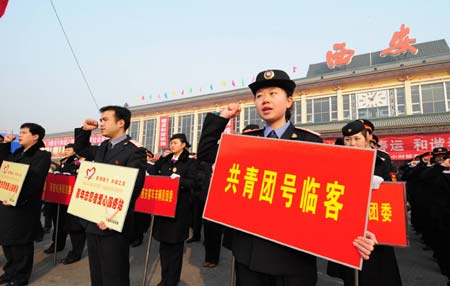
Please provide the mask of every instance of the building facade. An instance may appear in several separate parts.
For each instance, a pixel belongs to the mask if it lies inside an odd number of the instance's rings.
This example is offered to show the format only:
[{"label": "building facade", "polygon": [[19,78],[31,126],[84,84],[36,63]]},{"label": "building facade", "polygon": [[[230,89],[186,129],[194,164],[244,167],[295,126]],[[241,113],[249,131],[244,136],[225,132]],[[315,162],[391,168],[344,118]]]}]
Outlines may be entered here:
[{"label": "building facade", "polygon": [[[380,144],[396,160],[407,160],[434,147],[450,147],[450,50],[445,39],[413,45],[416,53],[407,52],[396,55],[381,55],[385,51],[380,51],[354,56],[346,64],[330,67],[329,61],[310,65],[306,77],[295,79],[297,86],[294,96],[294,108],[291,120],[296,126],[313,130],[320,133],[327,143],[331,143],[341,135],[341,129],[348,121],[363,118],[371,120],[376,127],[375,132],[380,139]],[[216,112],[229,103],[242,102],[242,113],[230,125],[231,132],[239,133],[247,124],[263,125],[256,112],[251,91],[247,88],[235,90],[130,107],[133,114],[129,135],[139,141],[148,149],[157,154],[168,148],[167,140],[174,133],[185,133],[195,153],[200,136],[203,120],[208,112]],[[69,134],[60,134],[57,136],[49,135],[47,140],[56,140],[61,137],[73,136]]]}]

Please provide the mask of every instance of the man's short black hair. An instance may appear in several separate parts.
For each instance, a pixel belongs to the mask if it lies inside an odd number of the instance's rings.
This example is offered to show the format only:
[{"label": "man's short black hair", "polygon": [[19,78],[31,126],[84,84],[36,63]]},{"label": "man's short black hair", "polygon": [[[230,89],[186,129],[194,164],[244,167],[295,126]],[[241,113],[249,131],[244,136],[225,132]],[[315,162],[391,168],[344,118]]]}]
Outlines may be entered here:
[{"label": "man's short black hair", "polygon": [[111,110],[115,112],[115,114],[116,122],[120,120],[124,120],[125,124],[124,126],[125,130],[125,131],[129,128],[131,120],[131,111],[124,107],[118,106],[106,106],[104,107],[103,107],[99,110],[101,113]]},{"label": "man's short black hair", "polygon": [[23,128],[28,128],[31,134],[34,135],[38,135],[38,141],[42,141],[45,136],[45,129],[41,126],[39,124],[33,123],[24,123],[20,126],[21,130]]}]

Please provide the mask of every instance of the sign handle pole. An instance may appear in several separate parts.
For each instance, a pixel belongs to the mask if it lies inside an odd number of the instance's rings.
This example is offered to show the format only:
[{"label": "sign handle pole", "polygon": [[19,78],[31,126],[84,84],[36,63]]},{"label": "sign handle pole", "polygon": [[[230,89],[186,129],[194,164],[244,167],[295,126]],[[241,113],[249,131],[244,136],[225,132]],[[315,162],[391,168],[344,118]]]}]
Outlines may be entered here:
[{"label": "sign handle pole", "polygon": [[234,255],[232,255],[231,266],[231,273],[230,286],[235,286],[236,284],[235,267],[235,259]]},{"label": "sign handle pole", "polygon": [[359,270],[358,269],[354,269],[354,270],[355,286],[359,286],[359,278],[358,280],[359,276],[358,278],[359,274]]},{"label": "sign handle pole", "polygon": [[56,266],[57,262],[57,256],[58,236],[59,228],[60,210],[60,204],[57,204],[57,213],[55,231],[55,240],[53,246],[54,244],[54,266]]},{"label": "sign handle pole", "polygon": [[151,220],[149,233],[149,237],[147,246],[147,250],[145,264],[144,272],[143,285],[144,286],[146,285],[147,275],[147,271],[149,262],[151,246],[152,238],[153,227],[154,221],[154,215],[151,215]]}]

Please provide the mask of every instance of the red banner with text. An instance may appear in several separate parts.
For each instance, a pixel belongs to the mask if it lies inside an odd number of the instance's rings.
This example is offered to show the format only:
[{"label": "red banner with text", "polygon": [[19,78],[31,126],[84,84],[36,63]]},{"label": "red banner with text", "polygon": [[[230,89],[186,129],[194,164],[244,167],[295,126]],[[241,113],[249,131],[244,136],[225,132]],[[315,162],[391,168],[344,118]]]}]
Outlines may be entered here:
[{"label": "red banner with text", "polygon": [[42,199],[47,202],[58,203],[58,204],[69,205],[74,185],[76,180],[76,176],[70,175],[66,175],[49,173],[46,180],[44,191]]},{"label": "red banner with text", "polygon": [[[378,136],[379,138],[380,149],[388,153],[392,160],[412,160],[416,156],[432,150],[438,147],[445,147],[450,150],[450,133],[440,133],[438,134],[408,135],[390,136]],[[335,139],[326,139],[324,143],[334,144]]]},{"label": "red banner with text", "polygon": [[161,116],[160,119],[160,141],[160,148],[168,148],[169,146],[169,141],[168,143],[169,137],[169,117],[167,116]]},{"label": "red banner with text", "polygon": [[221,141],[204,213],[205,218],[257,236],[355,268],[361,268],[361,257],[352,243],[357,236],[362,236],[366,229],[371,183],[374,165],[375,152],[370,149],[362,149],[322,144],[236,135],[223,134]]},{"label": "red banner with text", "polygon": [[388,182],[380,184],[380,189],[372,190],[371,201],[369,211],[369,219],[368,230],[375,234],[379,243],[384,244],[398,246],[408,246],[407,235],[405,187],[404,183],[397,183]]},{"label": "red banner with text", "polygon": [[135,211],[161,216],[171,217],[175,217],[178,192],[179,178],[173,179],[166,176],[146,176],[142,191],[135,204]]}]

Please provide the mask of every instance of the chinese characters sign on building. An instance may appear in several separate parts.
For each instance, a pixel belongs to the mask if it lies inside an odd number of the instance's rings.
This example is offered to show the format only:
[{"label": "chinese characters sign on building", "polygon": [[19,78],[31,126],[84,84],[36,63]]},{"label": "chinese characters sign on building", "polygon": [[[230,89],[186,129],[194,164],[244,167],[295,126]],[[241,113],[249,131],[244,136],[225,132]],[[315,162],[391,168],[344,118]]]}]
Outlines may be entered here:
[{"label": "chinese characters sign on building", "polygon": [[138,169],[113,165],[83,161],[81,164],[72,194],[68,210],[69,213],[80,217],[95,223],[98,223],[103,220],[108,228],[121,232],[129,205],[135,182],[138,173]]},{"label": "chinese characters sign on building", "polygon": [[169,117],[167,116],[161,116],[160,119],[160,148],[168,148],[169,144],[168,140],[169,138]]},{"label": "chinese characters sign on building", "polygon": [[[380,57],[391,56],[398,56],[409,52],[414,55],[418,54],[418,49],[411,45],[416,42],[416,38],[409,38],[410,29],[403,24],[402,24],[399,31],[395,31],[389,43],[389,47],[385,49],[380,52]],[[344,42],[342,43],[336,43],[332,46],[334,51],[327,51],[326,56],[326,62],[329,69],[333,69],[340,66],[344,66],[350,64],[355,53],[355,51],[351,49],[346,49],[346,43]]]},{"label": "chinese characters sign on building", "polygon": [[[204,218],[259,236],[278,243],[356,268],[361,268],[361,258],[352,243],[357,236],[363,235],[366,228],[371,181],[375,155],[373,150],[352,148],[294,141],[277,140],[255,137],[223,134],[204,214]],[[277,160],[272,160],[270,154],[277,154]],[[358,158],[351,161],[347,158]]]},{"label": "chinese characters sign on building", "polygon": [[178,193],[179,178],[174,179],[164,176],[146,176],[142,191],[135,204],[135,211],[161,216],[175,217]]},{"label": "chinese characters sign on building", "polygon": [[76,178],[76,176],[70,175],[55,174],[49,173],[46,179],[46,182],[42,199],[47,202],[58,203],[58,204],[69,205],[72,193]]},{"label": "chinese characters sign on building", "polygon": [[369,211],[369,219],[368,230],[375,234],[379,243],[398,246],[408,246],[407,236],[406,213],[405,187],[404,183],[390,183],[382,183],[379,189],[372,191],[371,201]]},{"label": "chinese characters sign on building", "polygon": [[0,201],[7,201],[11,206],[16,206],[19,195],[30,165],[6,161],[3,162],[0,168]]}]

